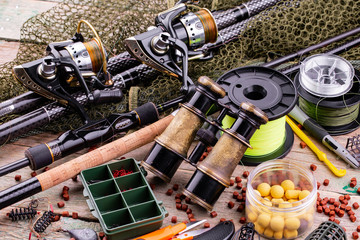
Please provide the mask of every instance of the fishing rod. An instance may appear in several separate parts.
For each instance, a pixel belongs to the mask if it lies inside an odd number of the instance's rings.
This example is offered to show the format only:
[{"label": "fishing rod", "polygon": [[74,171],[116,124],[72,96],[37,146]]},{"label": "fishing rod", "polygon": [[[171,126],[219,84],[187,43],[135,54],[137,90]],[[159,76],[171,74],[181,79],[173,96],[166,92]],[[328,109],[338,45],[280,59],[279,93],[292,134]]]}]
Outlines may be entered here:
[{"label": "fishing rod", "polygon": [[186,99],[182,96],[158,105],[149,102],[139,107],[128,113],[112,114],[106,118],[91,123],[74,130],[63,133],[57,139],[30,148],[25,151],[25,158],[19,160],[7,165],[0,167],[0,176],[2,176],[22,168],[28,166],[34,171],[51,164],[55,161],[81,150],[107,141],[118,134],[129,130],[139,126],[144,126],[159,120],[159,114],[171,108],[176,107]]},{"label": "fishing rod", "polygon": [[[284,63],[304,54],[322,47],[329,43],[329,39],[321,43],[316,44],[316,48],[312,46],[305,49],[300,50],[301,55],[299,54],[290,54],[285,56],[281,58],[281,62],[277,59],[263,65],[264,66],[275,66]],[[0,176],[7,174],[25,166],[28,166],[29,162],[28,158],[24,158],[24,159],[16,161],[13,163],[0,167]],[[351,47],[355,46],[359,43],[359,39],[356,39],[330,50],[330,53],[337,54],[349,49]],[[201,140],[195,148],[200,150],[194,152],[189,158],[190,162],[198,162],[192,159],[198,159],[199,154],[201,155],[208,144],[206,144]],[[137,67],[144,66],[148,69],[151,74],[147,74],[141,77],[143,82],[147,78],[154,78],[159,72],[156,71],[142,64]],[[331,37],[332,41],[336,40],[336,41],[352,35],[357,32],[360,28],[356,29],[356,31],[352,30],[348,32],[339,35],[339,36],[332,38]],[[296,71],[298,67],[298,64],[295,64],[281,71],[287,72],[287,73]],[[83,143],[82,148],[77,147],[77,152],[83,148],[90,146],[90,144]],[[98,135],[98,139],[106,139],[111,137],[102,137],[99,133]],[[88,127],[82,127],[77,131],[82,131],[82,129],[86,129],[90,132]],[[35,162],[30,165],[33,166],[41,166]],[[184,99],[183,96],[178,98],[179,102]],[[39,169],[41,167],[32,167],[33,170]],[[36,154],[32,154],[34,159],[37,159]],[[49,158],[47,165],[53,161]],[[134,70],[134,72],[138,73],[142,71]],[[64,152],[61,157],[66,156]],[[113,134],[117,134],[116,130]],[[217,131],[217,128],[212,130]],[[115,78],[116,84],[118,82]],[[175,98],[173,101],[177,101]],[[101,122],[106,120],[100,120]],[[208,131],[212,131],[209,128]],[[54,140],[55,142],[60,140]],[[78,133],[74,135],[79,135]],[[214,134],[216,133],[209,133]],[[93,130],[96,131],[96,129]],[[61,137],[58,138],[61,139]]]},{"label": "fishing rod", "polygon": [[[53,102],[22,116],[0,125],[0,145],[4,144],[10,140],[22,135],[33,129],[43,126],[64,115],[72,109],[55,102]],[[114,83],[112,89],[98,90],[93,91],[94,100],[90,102],[93,103],[108,103],[115,100],[117,102],[123,98],[122,89],[129,87],[133,84],[141,81],[145,81],[148,79],[152,79],[158,74],[152,69],[144,65],[140,65],[117,75],[113,79]],[[72,95],[79,103],[85,105],[90,103],[89,100],[83,92],[79,92]]]},{"label": "fishing rod", "polygon": [[238,22],[249,18],[256,15],[262,11],[263,11],[268,8],[273,6],[279,2],[281,1],[277,0],[253,0],[242,4],[236,7],[223,11],[217,11],[213,12],[214,17],[217,24],[218,29],[223,29]]},{"label": "fishing rod", "polygon": [[[185,42],[189,41],[193,34],[201,34],[202,29],[193,28],[193,25],[198,24],[201,17],[205,17],[206,22],[209,18],[213,18],[217,31],[224,29],[242,20],[247,19],[272,6],[279,2],[281,0],[269,0],[265,1],[259,0],[253,0],[225,11],[215,11],[207,15],[200,12],[185,14],[178,18],[174,19],[174,23],[165,23],[164,25],[170,26],[173,24],[176,29],[176,35]],[[45,99],[30,91],[13,98],[0,103],[0,117],[10,114],[19,113],[30,109],[42,103]],[[107,71],[113,76],[136,66],[141,64],[127,52],[124,52],[109,59],[107,66]],[[205,48],[202,48],[203,56],[209,50]],[[200,56],[201,54],[198,50],[192,54]],[[175,6],[182,4],[188,1],[181,1]],[[189,21],[192,26],[186,26]],[[189,29],[197,29],[193,31]],[[50,47],[53,44],[49,44]],[[212,28],[211,30],[216,30]]]}]

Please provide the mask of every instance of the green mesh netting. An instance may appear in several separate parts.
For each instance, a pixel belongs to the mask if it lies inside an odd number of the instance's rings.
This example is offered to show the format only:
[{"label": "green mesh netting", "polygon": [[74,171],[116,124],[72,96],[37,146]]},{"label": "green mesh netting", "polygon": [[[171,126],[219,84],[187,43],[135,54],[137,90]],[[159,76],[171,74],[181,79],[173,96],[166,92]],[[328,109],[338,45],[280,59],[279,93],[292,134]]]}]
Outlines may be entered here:
[{"label": "green mesh netting", "polygon": [[[247,25],[246,29],[240,34],[238,40],[229,43],[218,50],[214,58],[205,62],[189,62],[189,76],[195,81],[200,75],[206,75],[214,79],[231,69],[241,66],[265,61],[294,52],[354,28],[360,26],[360,21],[358,9],[360,9],[360,1],[330,0],[288,0],[291,4],[280,3],[267,12],[259,15]],[[76,29],[77,22],[81,19],[85,19],[95,26],[110,56],[120,53],[125,50],[123,43],[124,39],[142,32],[146,31],[147,27],[153,25],[155,15],[174,3],[174,0],[139,0],[123,1],[87,0],[83,1],[65,0],[64,2],[51,9],[28,20],[21,29],[21,45],[16,59],[12,62],[2,65],[0,69],[0,102],[26,91],[23,87],[14,80],[11,75],[11,68],[15,65],[31,61],[43,57],[45,53],[45,48],[48,43],[68,39],[72,37]],[[138,105],[151,101],[158,103],[169,100],[179,95],[180,80],[165,75],[161,75],[146,86],[141,86],[138,96]],[[120,104],[108,104],[87,109],[91,116],[97,119],[108,115],[113,112],[120,112],[127,111],[127,98]],[[76,127],[81,125],[80,119],[77,115],[73,114],[59,120],[47,127],[47,129],[58,131]],[[224,0],[207,0],[199,2],[201,7],[206,7],[212,10],[230,8],[246,1]],[[360,48],[354,48],[341,55],[353,63],[356,68],[360,68]],[[324,51],[342,43],[336,43],[313,53]],[[0,123],[17,116],[13,115],[0,119]],[[92,34],[85,27],[83,31],[85,36]]]}]

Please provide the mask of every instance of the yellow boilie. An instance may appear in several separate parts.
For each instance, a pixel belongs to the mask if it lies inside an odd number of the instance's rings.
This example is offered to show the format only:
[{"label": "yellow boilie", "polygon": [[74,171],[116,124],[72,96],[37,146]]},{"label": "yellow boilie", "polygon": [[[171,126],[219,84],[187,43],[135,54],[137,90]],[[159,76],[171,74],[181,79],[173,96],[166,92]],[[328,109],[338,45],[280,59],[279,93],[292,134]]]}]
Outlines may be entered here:
[{"label": "yellow boilie", "polygon": [[261,198],[257,197],[259,202],[249,205],[247,211],[247,219],[255,224],[255,230],[260,234],[266,237],[276,239],[291,239],[295,238],[300,234],[299,231],[301,223],[300,219],[305,219],[310,225],[313,221],[313,209],[311,208],[295,212],[284,210],[286,208],[291,208],[302,204],[301,200],[307,197],[311,192],[307,190],[295,190],[295,185],[293,181],[289,180],[283,180],[280,185],[270,185],[267,183],[261,183],[257,186],[257,190],[254,190],[256,196],[260,194]]},{"label": "yellow boilie", "polygon": [[281,231],[283,230],[285,225],[284,218],[282,216],[276,215],[271,219],[270,224],[271,229],[275,232]]},{"label": "yellow boilie", "polygon": [[284,195],[284,188],[282,186],[278,185],[273,185],[271,188],[270,193],[271,191],[271,196],[274,198],[282,198]]},{"label": "yellow boilie", "polygon": [[285,180],[281,182],[281,186],[284,190],[286,192],[288,190],[294,190],[295,188],[295,184],[290,180]]},{"label": "yellow boilie", "polygon": [[271,215],[266,213],[263,213],[259,215],[257,219],[257,223],[263,227],[265,228],[268,227],[269,223],[270,225]]},{"label": "yellow boilie", "polygon": [[299,200],[301,200],[305,198],[309,195],[310,195],[310,191],[306,190],[304,190],[300,192],[299,195]]},{"label": "yellow boilie", "polygon": [[258,191],[259,191],[262,197],[265,197],[269,195],[270,194],[270,190],[271,188],[269,184],[267,183],[262,183],[258,185],[257,190]]}]

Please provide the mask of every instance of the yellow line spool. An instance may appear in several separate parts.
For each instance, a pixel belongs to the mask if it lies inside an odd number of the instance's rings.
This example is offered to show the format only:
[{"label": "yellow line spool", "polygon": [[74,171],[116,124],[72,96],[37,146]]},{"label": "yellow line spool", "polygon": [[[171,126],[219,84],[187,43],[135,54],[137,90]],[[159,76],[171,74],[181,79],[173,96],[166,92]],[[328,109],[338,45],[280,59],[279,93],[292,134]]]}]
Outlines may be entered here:
[{"label": "yellow line spool", "polygon": [[[271,121],[264,125],[261,125],[260,129],[256,130],[256,131],[250,140],[250,144],[252,147],[252,149],[247,149],[242,160],[245,165],[256,165],[262,162],[273,159],[280,158],[287,154],[290,150],[293,143],[293,136],[292,132],[286,122],[285,116],[278,119]],[[235,120],[235,119],[227,115],[222,122],[224,128],[231,126]],[[286,133],[290,131],[291,135]]]}]

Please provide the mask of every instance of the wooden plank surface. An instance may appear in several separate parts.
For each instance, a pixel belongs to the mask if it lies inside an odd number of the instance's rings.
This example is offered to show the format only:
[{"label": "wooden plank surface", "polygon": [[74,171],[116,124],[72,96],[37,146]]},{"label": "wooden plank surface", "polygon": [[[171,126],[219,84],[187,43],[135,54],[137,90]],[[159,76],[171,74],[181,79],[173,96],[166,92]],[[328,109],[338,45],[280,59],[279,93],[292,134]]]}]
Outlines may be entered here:
[{"label": "wooden plank surface", "polygon": [[0,40],[0,64],[4,64],[4,63],[12,61],[16,56],[17,52],[17,50],[19,47],[20,43],[15,41],[8,41]]},{"label": "wooden plank surface", "polygon": [[[102,231],[100,225],[90,212],[83,195],[83,185],[78,181],[69,180],[64,183],[38,194],[32,197],[45,200],[39,205],[39,210],[47,210],[48,202],[52,204],[55,212],[70,211],[79,213],[80,219],[74,219],[67,217],[63,217],[57,222],[52,224],[42,239],[69,239],[69,235],[60,229],[91,228],[98,232]],[[312,162],[319,166],[315,173],[316,180],[322,183],[325,178],[330,180],[330,186],[321,186],[319,190],[321,197],[333,197],[337,198],[341,195],[347,193],[342,188],[349,183],[351,177],[359,177],[359,170],[348,168],[344,162],[335,156],[323,146],[317,143],[321,150],[327,153],[329,159],[337,168],[347,168],[348,174],[342,178],[337,178],[320,162],[316,158],[309,148],[301,149],[299,146],[300,140],[295,136],[295,142],[291,151],[285,158],[309,167]],[[162,201],[169,215],[163,222],[163,226],[171,225],[171,216],[177,216],[179,222],[187,219],[186,213],[175,208],[174,195],[180,192],[192,175],[194,168],[183,162],[170,184],[163,183],[150,172],[146,179],[156,186],[154,192],[158,200]],[[35,14],[35,10],[41,12],[55,2],[20,0],[22,1],[0,1],[0,21],[5,19],[5,23],[0,23],[0,38],[19,39],[15,33],[8,34],[5,30],[10,28],[6,21],[7,17],[11,18],[11,22],[22,21]],[[208,212],[193,203],[189,205],[193,211],[196,219],[207,219],[213,227],[218,223],[220,218],[233,219],[237,230],[241,225],[238,221],[244,214],[236,211],[238,202],[232,210],[227,207],[228,201],[232,200],[232,194],[236,187],[229,187],[222,195],[213,209],[219,214],[216,218],[210,218]],[[0,146],[0,165],[7,164],[24,157],[24,152],[27,148],[56,138],[58,134],[43,133],[31,137],[23,138],[15,142]],[[30,223],[25,221],[11,222],[6,215],[13,207],[27,204],[28,199],[10,207],[0,210],[0,239],[29,239]],[[22,175],[21,182],[30,178],[31,169],[27,167],[0,178],[0,191],[19,183],[14,180],[14,176],[18,174]],[[18,43],[1,41],[0,46],[0,61],[10,61],[16,54]],[[143,147],[125,155],[125,157],[133,157],[139,161],[143,159],[149,151],[153,144],[149,144]],[[359,224],[359,219],[354,223],[350,222],[346,214],[341,220],[341,225],[347,229],[347,236],[351,240],[351,234]],[[60,194],[64,185],[70,187],[70,199],[62,210],[55,205],[62,200]],[[311,230],[316,228],[320,223],[327,220],[328,216],[323,214],[315,213],[315,222]],[[250,171],[255,168],[238,165],[232,177],[239,176],[246,170]],[[87,150],[83,150],[53,164],[51,168],[78,156]],[[359,134],[360,130],[347,135],[335,137],[341,144],[345,145],[347,137]],[[172,187],[174,183],[180,184],[180,189],[171,196],[165,194],[168,189]],[[360,197],[356,194],[351,194],[350,205],[354,202],[360,202]],[[7,10],[3,7],[5,3],[13,8]],[[354,210],[355,214],[360,218],[360,210]],[[304,235],[298,239],[305,239]],[[244,186],[247,181],[243,180]],[[43,172],[39,169],[38,173]],[[32,239],[36,239],[33,235]]]},{"label": "wooden plank surface", "polygon": [[[71,212],[78,212],[80,217],[87,220],[76,220],[66,217],[62,217],[60,221],[53,224],[51,228],[47,231],[46,237],[50,239],[67,239],[67,233],[55,231],[59,228],[69,229],[89,227],[101,232],[100,224],[93,222],[95,219],[89,211],[83,196],[83,188],[81,183],[68,180],[62,184],[35,195],[34,198],[47,198],[54,206],[55,212],[61,212],[64,210]],[[300,141],[296,136],[292,150],[285,158],[297,162],[308,168],[311,163],[315,163],[319,167],[315,172],[316,180],[322,183],[325,178],[330,180],[329,186],[321,186],[319,191],[322,197],[333,197],[337,198],[341,195],[347,193],[342,188],[349,183],[351,177],[358,176],[358,170],[348,168],[344,162],[338,159],[323,146],[319,146],[322,150],[328,154],[328,158],[337,168],[346,168],[348,172],[346,176],[342,178],[337,178],[321,163],[315,158],[313,153],[307,148],[301,149],[299,145]],[[183,163],[175,175],[170,184],[163,183],[150,172],[147,178],[148,182],[156,185],[154,192],[158,200],[162,201],[164,206],[169,213],[169,217],[164,220],[164,226],[171,224],[171,216],[177,216],[179,221],[187,220],[186,213],[175,208],[174,195],[179,192],[186,184],[190,178],[194,170],[189,164]],[[237,230],[242,225],[237,221],[245,214],[235,211],[239,203],[235,203],[235,208],[229,209],[227,206],[228,201],[232,200],[232,192],[238,189],[234,187],[229,187],[222,195],[213,208],[219,215],[215,218],[210,218],[208,212],[195,204],[188,205],[193,211],[196,219],[207,219],[212,226],[216,225],[220,218],[233,219]],[[21,139],[16,142],[2,146],[0,149],[0,161],[1,165],[8,163],[23,157],[24,150],[28,147],[34,146],[40,143],[49,141],[58,135],[43,133],[35,136]],[[26,239],[29,231],[29,223],[23,222],[12,223],[5,215],[14,206],[0,210],[0,238],[9,237],[9,231],[12,239]],[[14,180],[14,176],[18,174],[22,175],[22,181],[31,177],[30,176],[31,171],[28,167],[2,177],[0,191],[18,183]],[[64,185],[70,186],[70,201],[68,201],[63,209],[59,209],[55,204],[61,200],[60,194]],[[142,160],[150,149],[152,144],[149,144],[141,148],[125,155],[125,157],[133,157],[138,160]],[[341,220],[341,226],[346,227],[349,239],[352,232],[357,230],[358,220],[355,224],[350,222],[348,216],[344,216]],[[323,214],[315,213],[315,222],[312,228],[313,230],[322,222],[327,220],[329,217]],[[244,170],[250,171],[255,167],[250,167],[239,165],[232,176],[241,176]],[[174,183],[180,184],[180,190],[174,192],[172,196],[166,196],[166,190],[172,187]],[[348,135],[336,137],[338,141],[344,144],[348,136],[352,136],[360,133],[359,130]],[[74,158],[80,154],[86,152],[85,150],[78,154],[74,154],[50,166],[55,167],[63,162]],[[356,194],[351,194],[350,205],[354,202],[360,202],[360,197]],[[43,203],[39,209],[46,210],[47,204]],[[359,210],[355,210],[355,214],[360,215]],[[243,179],[244,186],[247,180]],[[39,169],[38,173],[42,173]]]}]

